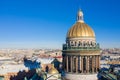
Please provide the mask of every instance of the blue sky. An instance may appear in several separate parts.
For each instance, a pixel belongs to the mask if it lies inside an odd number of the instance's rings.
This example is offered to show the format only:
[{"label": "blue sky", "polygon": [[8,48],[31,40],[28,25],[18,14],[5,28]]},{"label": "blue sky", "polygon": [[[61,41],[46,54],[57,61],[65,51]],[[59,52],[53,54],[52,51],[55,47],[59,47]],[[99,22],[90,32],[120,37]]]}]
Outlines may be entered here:
[{"label": "blue sky", "polygon": [[83,8],[82,9],[84,13],[84,19],[87,24],[92,27],[95,32],[97,42],[100,43],[101,47],[104,48],[110,48],[115,47],[120,48],[120,0],[0,0],[0,48],[62,48],[62,44],[65,43],[66,35],[66,34],[68,30],[76,21],[76,15],[79,8]]}]

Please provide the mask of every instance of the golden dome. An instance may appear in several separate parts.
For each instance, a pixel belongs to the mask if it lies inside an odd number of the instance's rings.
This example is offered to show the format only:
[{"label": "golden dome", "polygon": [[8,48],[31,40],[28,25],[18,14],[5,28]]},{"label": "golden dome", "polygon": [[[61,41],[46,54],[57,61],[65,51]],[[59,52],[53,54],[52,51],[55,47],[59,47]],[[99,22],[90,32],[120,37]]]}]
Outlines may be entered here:
[{"label": "golden dome", "polygon": [[73,27],[71,27],[67,34],[67,38],[71,38],[82,37],[89,37],[92,38],[90,37],[94,38],[95,36],[94,31],[91,29],[93,28],[91,28],[86,24],[84,23],[83,16],[83,12],[80,10],[79,10],[77,18],[77,20],[76,24],[73,25]]},{"label": "golden dome", "polygon": [[59,73],[57,69],[53,67],[55,66],[53,64],[52,66],[48,73],[51,74],[58,74]]},{"label": "golden dome", "polygon": [[74,27],[71,27],[67,34],[67,38],[71,38],[82,37],[93,37],[94,39],[95,35],[94,32],[88,25],[83,22],[78,22],[74,25],[72,26]]}]

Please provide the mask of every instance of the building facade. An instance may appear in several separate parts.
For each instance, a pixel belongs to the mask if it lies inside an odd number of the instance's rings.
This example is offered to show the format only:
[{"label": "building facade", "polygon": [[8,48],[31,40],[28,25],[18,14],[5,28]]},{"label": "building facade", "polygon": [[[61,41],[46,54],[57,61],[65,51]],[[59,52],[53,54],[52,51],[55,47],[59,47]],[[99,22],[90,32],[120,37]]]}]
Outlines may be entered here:
[{"label": "building facade", "polygon": [[[71,79],[69,80],[74,80],[74,79],[79,80],[89,80],[86,78],[88,76],[93,77],[95,78],[91,79],[93,80],[98,79],[94,77],[96,73],[97,73],[100,67],[100,49],[99,45],[96,41],[95,34],[91,27],[88,26],[84,21],[83,13],[82,10],[79,10],[77,16],[77,20],[76,22],[69,30],[66,37],[66,42],[67,43],[63,44],[63,51],[62,49],[63,55],[63,68],[65,69],[66,73],[66,78]],[[87,76],[85,76],[85,75],[87,74]],[[83,79],[80,78],[83,77],[83,78]],[[84,77],[84,76],[86,77],[85,78]],[[90,79],[89,77],[88,78]]]}]

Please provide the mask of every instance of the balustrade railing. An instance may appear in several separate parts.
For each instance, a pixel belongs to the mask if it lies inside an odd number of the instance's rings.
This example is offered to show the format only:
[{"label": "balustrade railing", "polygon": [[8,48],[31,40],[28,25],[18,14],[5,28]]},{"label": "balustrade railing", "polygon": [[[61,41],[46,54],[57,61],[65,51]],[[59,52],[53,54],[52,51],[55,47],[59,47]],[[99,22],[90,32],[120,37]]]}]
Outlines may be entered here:
[{"label": "balustrade railing", "polygon": [[100,49],[99,44],[98,44],[94,46],[68,46],[65,44],[63,44],[63,50],[99,50]]}]

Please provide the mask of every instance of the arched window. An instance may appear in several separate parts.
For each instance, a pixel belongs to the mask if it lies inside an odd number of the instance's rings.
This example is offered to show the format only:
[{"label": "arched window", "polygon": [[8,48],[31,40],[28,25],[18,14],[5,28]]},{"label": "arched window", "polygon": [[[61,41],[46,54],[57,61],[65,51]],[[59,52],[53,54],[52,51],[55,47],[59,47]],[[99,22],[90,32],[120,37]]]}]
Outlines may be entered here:
[{"label": "arched window", "polygon": [[75,46],[77,46],[77,42],[75,40]]},{"label": "arched window", "polygon": [[85,41],[83,41],[83,45],[85,48]]},{"label": "arched window", "polygon": [[79,40],[78,45],[79,46],[81,46],[80,42],[81,43]]},{"label": "arched window", "polygon": [[91,47],[93,44],[91,40],[91,42]]},{"label": "arched window", "polygon": [[71,41],[71,46],[73,46],[73,41]]}]

